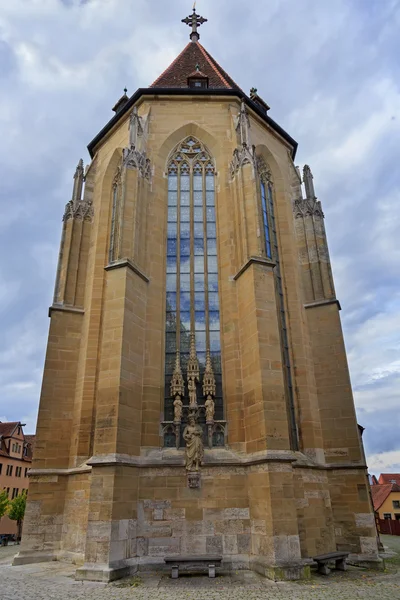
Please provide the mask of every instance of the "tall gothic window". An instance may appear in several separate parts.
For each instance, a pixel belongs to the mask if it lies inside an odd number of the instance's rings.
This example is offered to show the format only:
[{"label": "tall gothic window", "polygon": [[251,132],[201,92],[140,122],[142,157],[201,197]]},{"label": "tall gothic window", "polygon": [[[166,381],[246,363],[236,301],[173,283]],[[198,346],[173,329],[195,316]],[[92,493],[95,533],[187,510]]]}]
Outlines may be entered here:
[{"label": "tall gothic window", "polygon": [[[195,398],[199,407],[199,423],[203,425],[205,441],[212,445],[223,445],[223,437],[217,423],[223,419],[220,341],[220,325],[215,205],[215,169],[214,162],[204,145],[192,136],[181,142],[172,155],[168,164],[168,214],[167,237],[165,378],[165,414],[164,441],[166,446],[182,446],[181,434],[187,418],[190,379],[195,382]],[[212,431],[207,425],[205,402],[210,394],[215,406]],[[173,409],[177,394],[183,402],[181,422],[177,428],[177,414]],[[207,388],[207,380],[211,386]]]},{"label": "tall gothic window", "polygon": [[277,299],[277,305],[279,313],[279,318],[282,354],[284,369],[285,387],[287,399],[290,428],[290,433],[292,448],[297,450],[298,442],[294,403],[294,398],[290,358],[287,330],[284,298],[277,235],[274,210],[273,187],[271,173],[263,158],[258,156],[257,163],[257,167],[259,176],[261,197],[261,209],[263,221],[265,250],[266,256],[274,261],[276,266],[274,270]]}]

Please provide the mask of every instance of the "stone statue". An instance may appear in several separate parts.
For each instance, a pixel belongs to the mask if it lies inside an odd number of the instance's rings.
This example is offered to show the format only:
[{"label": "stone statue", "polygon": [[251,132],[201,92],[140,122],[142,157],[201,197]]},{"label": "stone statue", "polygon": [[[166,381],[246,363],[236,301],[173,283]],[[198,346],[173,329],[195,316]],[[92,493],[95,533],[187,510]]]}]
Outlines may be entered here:
[{"label": "stone statue", "polygon": [[183,437],[186,443],[186,450],[185,465],[187,471],[199,471],[204,452],[202,438],[202,429],[196,422],[195,416],[192,413],[189,417],[189,422],[183,433]]},{"label": "stone statue", "polygon": [[207,399],[205,403],[206,413],[206,421],[207,423],[215,421],[214,420],[215,408],[215,404],[213,399],[211,395],[208,395]]},{"label": "stone statue", "polygon": [[181,399],[179,395],[177,395],[173,403],[174,407],[174,422],[181,422],[182,418],[182,414],[183,404]]},{"label": "stone statue", "polygon": [[196,408],[197,406],[197,399],[196,384],[194,378],[189,378],[188,381],[189,402],[190,409],[191,408]]}]

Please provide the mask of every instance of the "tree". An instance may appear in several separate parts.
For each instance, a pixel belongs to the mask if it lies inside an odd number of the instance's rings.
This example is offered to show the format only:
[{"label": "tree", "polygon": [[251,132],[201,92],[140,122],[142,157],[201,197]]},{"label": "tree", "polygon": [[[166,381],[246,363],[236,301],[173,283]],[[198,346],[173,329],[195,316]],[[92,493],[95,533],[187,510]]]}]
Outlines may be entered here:
[{"label": "tree", "polygon": [[8,494],[7,494],[6,490],[3,490],[0,494],[0,519],[6,514],[9,504]]},{"label": "tree", "polygon": [[17,539],[21,539],[22,525],[23,521],[26,507],[26,492],[24,492],[16,497],[10,502],[8,510],[8,515],[11,520],[15,520],[17,522],[17,526],[18,530]]}]

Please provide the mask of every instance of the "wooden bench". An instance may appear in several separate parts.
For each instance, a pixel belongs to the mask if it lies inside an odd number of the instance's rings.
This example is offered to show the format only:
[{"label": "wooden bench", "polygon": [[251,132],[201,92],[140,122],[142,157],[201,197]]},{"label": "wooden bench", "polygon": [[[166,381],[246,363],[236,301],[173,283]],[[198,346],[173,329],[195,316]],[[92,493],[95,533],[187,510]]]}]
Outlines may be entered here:
[{"label": "wooden bench", "polygon": [[171,578],[179,578],[179,567],[182,566],[185,571],[204,569],[208,569],[208,574],[210,578],[215,578],[216,566],[221,566],[222,557],[214,555],[200,556],[193,555],[193,556],[188,555],[184,556],[176,556],[166,557],[164,560],[167,565],[171,565]]},{"label": "wooden bench", "polygon": [[346,560],[349,554],[348,552],[334,552],[323,555],[320,555],[312,558],[317,563],[318,567],[318,572],[324,575],[328,575],[331,571],[327,564],[335,560],[336,569],[344,571],[347,569]]}]

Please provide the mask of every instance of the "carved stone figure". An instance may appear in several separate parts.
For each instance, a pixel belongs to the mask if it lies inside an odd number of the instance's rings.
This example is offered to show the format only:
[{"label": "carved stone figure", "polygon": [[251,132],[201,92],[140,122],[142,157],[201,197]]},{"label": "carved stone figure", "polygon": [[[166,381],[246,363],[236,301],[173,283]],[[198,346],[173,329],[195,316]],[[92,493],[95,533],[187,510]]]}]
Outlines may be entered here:
[{"label": "carved stone figure", "polygon": [[199,471],[200,466],[203,459],[204,452],[202,438],[202,429],[196,422],[195,416],[192,413],[189,417],[189,422],[183,433],[183,437],[186,443],[186,447],[185,466],[187,471]]},{"label": "carved stone figure", "polygon": [[173,403],[174,407],[174,423],[181,422],[182,418],[183,403],[179,395],[177,395]]},{"label": "carved stone figure", "polygon": [[191,408],[196,408],[197,406],[197,397],[196,384],[194,379],[190,378],[188,381],[189,402],[190,409]]},{"label": "carved stone figure", "polygon": [[206,413],[206,421],[207,423],[215,421],[214,420],[215,408],[215,404],[213,398],[209,395],[205,403]]}]

